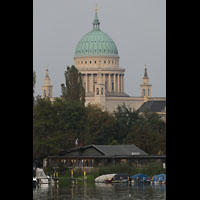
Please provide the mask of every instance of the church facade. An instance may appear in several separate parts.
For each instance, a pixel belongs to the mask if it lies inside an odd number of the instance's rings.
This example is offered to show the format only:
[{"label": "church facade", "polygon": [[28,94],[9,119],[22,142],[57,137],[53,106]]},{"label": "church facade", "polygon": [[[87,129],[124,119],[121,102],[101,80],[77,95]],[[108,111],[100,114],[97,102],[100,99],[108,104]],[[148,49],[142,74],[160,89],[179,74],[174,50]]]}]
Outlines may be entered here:
[{"label": "church facade", "polygon": [[[137,110],[146,102],[150,101],[154,101],[154,104],[161,101],[163,102],[167,101],[165,97],[151,97],[151,89],[152,85],[149,82],[149,78],[147,73],[147,69],[145,66],[143,81],[140,86],[141,90],[141,96],[137,97],[132,97],[125,93],[124,88],[124,81],[125,69],[119,66],[119,57],[117,48],[114,41],[105,33],[100,29],[100,22],[98,18],[97,9],[96,9],[94,18],[93,23],[93,29],[82,37],[78,43],[76,47],[74,59],[74,64],[77,69],[81,72],[82,76],[83,85],[85,90],[85,95],[86,105],[91,104],[95,104],[99,106],[102,110],[112,112],[120,105],[124,104],[128,107],[133,108]],[[50,79],[48,75],[48,70],[47,68],[46,73],[44,86],[42,88],[42,97],[49,97],[53,102],[52,91],[52,87],[50,83]],[[165,107],[161,109],[165,111]]]}]

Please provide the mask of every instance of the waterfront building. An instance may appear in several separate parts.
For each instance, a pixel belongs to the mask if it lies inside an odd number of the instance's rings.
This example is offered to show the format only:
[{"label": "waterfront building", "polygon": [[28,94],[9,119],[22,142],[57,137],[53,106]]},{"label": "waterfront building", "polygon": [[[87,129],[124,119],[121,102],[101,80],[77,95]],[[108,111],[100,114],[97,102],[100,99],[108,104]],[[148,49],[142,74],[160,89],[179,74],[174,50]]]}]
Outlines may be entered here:
[{"label": "waterfront building", "polygon": [[164,155],[149,155],[141,149],[135,145],[134,144],[126,145],[95,145],[91,145],[83,146],[79,146],[74,148],[68,149],[63,150],[60,154],[59,156],[48,156],[48,157],[44,159],[45,163],[44,167],[50,166],[52,167],[59,166],[63,163],[63,166],[75,168],[91,167],[95,167],[106,166],[112,164],[128,163],[131,164],[136,163],[136,164],[145,162],[148,160],[153,160],[157,159],[161,160],[165,160],[166,156]]}]

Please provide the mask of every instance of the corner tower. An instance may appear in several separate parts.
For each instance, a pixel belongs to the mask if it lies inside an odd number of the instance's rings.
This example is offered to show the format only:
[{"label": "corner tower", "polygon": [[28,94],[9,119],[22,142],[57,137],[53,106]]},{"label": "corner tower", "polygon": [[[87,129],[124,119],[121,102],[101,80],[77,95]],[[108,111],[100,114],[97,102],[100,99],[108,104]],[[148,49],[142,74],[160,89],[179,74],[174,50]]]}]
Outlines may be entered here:
[{"label": "corner tower", "polygon": [[53,87],[50,83],[50,78],[48,72],[48,66],[47,64],[46,72],[44,80],[44,83],[42,87],[42,98],[46,98],[46,97],[50,98],[51,101],[52,97],[52,89]]},{"label": "corner tower", "polygon": [[148,101],[148,98],[151,97],[151,86],[153,86],[149,84],[149,78],[147,72],[146,63],[145,66],[144,71],[143,84],[140,85],[141,89],[141,96],[145,98],[144,99],[145,102]]}]

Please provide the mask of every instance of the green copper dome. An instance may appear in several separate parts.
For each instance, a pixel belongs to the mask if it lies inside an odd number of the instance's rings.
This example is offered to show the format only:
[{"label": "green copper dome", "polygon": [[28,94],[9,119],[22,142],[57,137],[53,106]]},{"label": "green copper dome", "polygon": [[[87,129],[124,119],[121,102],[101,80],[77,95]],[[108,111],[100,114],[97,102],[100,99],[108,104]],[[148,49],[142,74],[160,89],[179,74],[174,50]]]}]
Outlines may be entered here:
[{"label": "green copper dome", "polygon": [[97,12],[95,12],[95,17],[93,23],[93,30],[88,33],[81,38],[77,46],[76,45],[75,57],[84,56],[118,56],[118,51],[114,41],[111,39],[112,38],[102,31],[101,31],[99,27],[100,23],[97,16]]}]

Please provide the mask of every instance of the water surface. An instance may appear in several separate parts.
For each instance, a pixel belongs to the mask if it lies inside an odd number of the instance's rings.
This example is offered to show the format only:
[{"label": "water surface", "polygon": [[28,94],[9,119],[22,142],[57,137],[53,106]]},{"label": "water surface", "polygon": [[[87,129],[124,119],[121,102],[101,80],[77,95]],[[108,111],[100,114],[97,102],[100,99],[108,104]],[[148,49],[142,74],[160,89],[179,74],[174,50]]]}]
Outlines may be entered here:
[{"label": "water surface", "polygon": [[56,185],[51,186],[46,185],[42,186],[33,189],[33,200],[90,200],[127,200],[131,199],[136,200],[166,200],[166,185],[162,184],[155,185],[147,184],[137,184],[117,183],[113,184],[95,183],[90,184],[84,183],[71,183],[64,186]]}]

